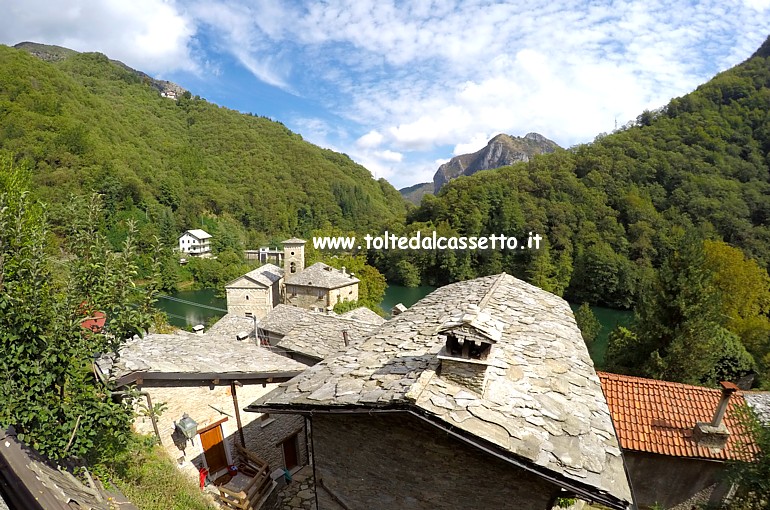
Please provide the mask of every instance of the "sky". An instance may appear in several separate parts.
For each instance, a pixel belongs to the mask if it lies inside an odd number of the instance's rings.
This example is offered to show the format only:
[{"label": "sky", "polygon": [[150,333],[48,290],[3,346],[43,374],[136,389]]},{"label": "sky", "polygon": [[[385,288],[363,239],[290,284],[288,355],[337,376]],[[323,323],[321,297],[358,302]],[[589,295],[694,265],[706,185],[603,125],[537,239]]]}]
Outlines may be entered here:
[{"label": "sky", "polygon": [[80,51],[98,51],[160,79],[168,79],[220,106],[277,119],[312,143],[344,153],[398,188],[430,181],[438,166],[453,156],[479,150],[499,132],[517,136],[536,131],[564,147],[587,142],[636,118],[643,110],[657,108],[749,57],[770,34],[770,0],[666,1],[553,0],[549,2],[339,0],[304,2],[285,0],[58,0],[52,9],[50,0],[0,0],[0,43],[10,45],[25,41],[60,45]]}]

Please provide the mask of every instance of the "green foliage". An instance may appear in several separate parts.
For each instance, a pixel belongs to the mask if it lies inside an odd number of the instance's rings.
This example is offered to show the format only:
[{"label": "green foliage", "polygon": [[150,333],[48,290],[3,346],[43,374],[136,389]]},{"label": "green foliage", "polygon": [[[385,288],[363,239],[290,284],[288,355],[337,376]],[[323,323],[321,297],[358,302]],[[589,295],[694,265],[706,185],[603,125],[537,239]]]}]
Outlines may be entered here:
[{"label": "green foliage", "polygon": [[[764,426],[753,411],[747,405],[739,409],[739,421],[748,433],[739,443],[743,456],[742,460],[732,462],[729,471],[729,479],[739,487],[730,504],[730,510],[770,510],[770,427]],[[759,449],[759,453],[755,453],[751,446],[752,442]]]},{"label": "green foliage", "polygon": [[312,230],[330,225],[360,232],[376,231],[403,220],[406,203],[388,182],[374,180],[368,171],[345,156],[307,143],[280,123],[219,107],[186,92],[177,102],[163,97],[134,73],[95,53],[72,54],[57,62],[44,62],[20,50],[0,46],[0,149],[7,149],[32,166],[34,193],[52,206],[69,202],[70,193],[101,192],[108,216],[107,227],[110,232],[118,228],[113,217],[123,212],[140,213],[146,224],[140,239],[151,239],[156,235],[170,248],[185,228],[211,227],[213,249],[218,252],[252,247],[264,237],[308,234]]},{"label": "green foliage", "polygon": [[637,312],[634,328],[635,335],[628,335],[621,331],[611,336],[608,354],[610,366],[621,371],[641,371],[642,375],[695,384],[714,384],[722,380],[734,380],[752,371],[755,367],[754,358],[746,350],[739,336],[725,327],[729,318],[722,311],[730,298],[715,282],[725,276],[708,263],[703,241],[696,236],[688,235],[682,239],[677,247],[669,256],[643,293]]},{"label": "green foliage", "polygon": [[[506,271],[576,302],[587,302],[618,308],[635,307],[653,269],[659,269],[685,231],[700,233],[702,237],[718,238],[739,249],[764,269],[770,262],[770,135],[770,58],[764,52],[656,111],[644,111],[633,124],[588,144],[534,158],[528,162],[450,181],[437,196],[425,196],[420,206],[409,214],[406,231],[435,228],[466,235],[506,234],[521,237],[534,231],[546,238],[549,254],[531,254],[525,250],[425,255],[417,254],[408,259],[419,270],[424,283],[440,285],[464,278]],[[383,270],[394,266],[402,255],[393,252],[375,262]]]},{"label": "green foliage", "polygon": [[583,303],[575,312],[575,319],[584,339],[586,345],[591,345],[596,339],[601,331],[602,327],[599,321],[587,303]]},{"label": "green foliage", "polygon": [[355,309],[361,306],[358,301],[353,301],[346,300],[337,303],[334,307],[333,311],[338,314],[342,314]]},{"label": "green foliage", "polygon": [[[131,279],[137,270],[132,258],[132,240],[130,235],[124,245],[125,251],[117,254],[108,249],[106,239],[96,228],[101,222],[97,203],[73,203],[70,229],[61,248],[65,250],[65,259],[53,260],[48,254],[54,252],[44,208],[26,192],[28,174],[13,166],[9,158],[1,158],[0,164],[0,427],[15,426],[20,438],[37,450],[54,458],[70,455],[107,459],[121,450],[129,433],[133,414],[129,402],[113,401],[108,388],[95,378],[92,358],[99,353],[116,353],[125,338],[143,329],[149,322],[148,310],[152,303],[153,292],[137,293]],[[80,327],[84,319],[98,317],[97,312],[105,313],[108,321],[103,329],[94,331]]]},{"label": "green foliage", "polygon": [[194,482],[189,479],[176,467],[162,447],[154,446],[154,437],[144,437],[132,436],[129,441],[129,447],[103,469],[132,503],[142,510],[213,510],[214,508]]}]

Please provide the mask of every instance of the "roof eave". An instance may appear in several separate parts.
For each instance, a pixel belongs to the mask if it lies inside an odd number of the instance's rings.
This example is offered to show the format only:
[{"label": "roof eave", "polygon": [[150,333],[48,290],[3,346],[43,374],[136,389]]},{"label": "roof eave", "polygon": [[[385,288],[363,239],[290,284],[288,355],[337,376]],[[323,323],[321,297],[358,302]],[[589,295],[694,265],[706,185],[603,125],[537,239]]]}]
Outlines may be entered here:
[{"label": "roof eave", "polygon": [[288,404],[259,404],[255,402],[244,408],[245,411],[277,414],[293,414],[307,416],[330,414],[359,414],[408,413],[468,444],[505,461],[519,468],[537,475],[574,493],[586,501],[599,503],[615,510],[626,510],[635,508],[635,504],[612,495],[603,490],[583,484],[530,462],[497,445],[472,434],[460,428],[454,427],[425,411],[406,402],[400,402],[384,405],[370,405]]}]

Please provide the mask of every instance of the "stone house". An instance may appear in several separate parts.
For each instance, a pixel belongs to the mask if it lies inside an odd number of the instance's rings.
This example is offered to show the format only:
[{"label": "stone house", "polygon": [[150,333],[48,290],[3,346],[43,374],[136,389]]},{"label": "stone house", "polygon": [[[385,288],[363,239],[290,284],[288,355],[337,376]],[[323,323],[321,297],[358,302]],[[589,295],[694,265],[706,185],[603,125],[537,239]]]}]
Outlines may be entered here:
[{"label": "stone house", "polygon": [[226,285],[228,313],[243,315],[248,314],[259,319],[265,317],[270,309],[280,304],[285,304],[320,312],[331,312],[337,303],[358,300],[358,279],[344,270],[340,270],[319,262],[305,269],[304,245],[306,241],[296,238],[283,241],[283,268],[267,264],[236,279]]},{"label": "stone house", "polygon": [[210,240],[212,236],[203,230],[199,229],[192,229],[184,232],[179,238],[179,252],[193,256],[210,256],[211,252]]},{"label": "stone house", "polygon": [[268,263],[226,284],[226,290],[228,313],[244,316],[249,316],[260,319],[267,315],[274,307],[281,303],[281,284],[284,272],[279,267]]},{"label": "stone house", "polygon": [[[134,386],[143,392],[144,404],[165,404],[165,409],[155,422],[147,417],[136,418],[135,427],[141,433],[158,435],[161,443],[171,458],[177,460],[179,467],[197,480],[200,468],[206,468],[212,481],[227,474],[229,466],[240,463],[236,445],[243,446],[268,463],[271,469],[295,470],[308,462],[307,448],[303,418],[296,416],[276,416],[241,412],[242,402],[250,402],[300,373],[306,366],[259,345],[253,334],[253,319],[226,315],[204,335],[178,331],[173,334],[149,334],[142,338],[135,337],[124,346],[119,359],[102,358],[98,363],[99,369],[105,378],[112,378],[118,387]],[[192,441],[186,441],[176,426],[185,414],[197,422],[197,433]]]},{"label": "stone house", "polygon": [[285,303],[320,312],[331,312],[336,304],[346,301],[358,301],[358,284],[360,280],[354,276],[346,272],[345,268],[339,270],[321,262],[318,262],[294,274],[287,274],[285,281]]},{"label": "stone house", "polygon": [[633,503],[622,455],[598,378],[568,304],[560,298],[503,273],[450,285],[439,289],[378,328],[366,338],[329,357],[247,406],[246,411],[304,416],[308,420],[318,510],[355,508],[394,509],[512,508],[550,509],[559,497],[574,497],[616,509],[630,508]]},{"label": "stone house", "polygon": [[276,346],[284,336],[288,334],[295,325],[304,318],[308,316],[315,315],[311,311],[301,308],[289,305],[279,304],[257,323],[257,332],[258,338],[263,345],[267,345]]},{"label": "stone house", "polygon": [[637,504],[643,509],[658,505],[670,510],[689,510],[703,504],[719,505],[728,494],[731,487],[722,477],[728,461],[744,458],[755,451],[744,429],[739,425],[737,410],[746,404],[742,393],[732,383],[723,383],[723,390],[657,380],[598,372],[624,456]]}]

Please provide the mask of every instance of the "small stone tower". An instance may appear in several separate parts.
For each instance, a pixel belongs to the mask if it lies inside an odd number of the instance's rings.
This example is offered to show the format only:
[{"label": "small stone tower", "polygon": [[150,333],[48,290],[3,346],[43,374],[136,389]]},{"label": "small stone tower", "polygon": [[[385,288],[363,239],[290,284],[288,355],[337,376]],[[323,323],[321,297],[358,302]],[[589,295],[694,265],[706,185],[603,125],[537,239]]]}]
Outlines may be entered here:
[{"label": "small stone tower", "polygon": [[296,238],[292,238],[287,240],[283,241],[284,253],[284,266],[285,276],[287,277],[292,274],[296,274],[304,269],[304,264],[305,260],[304,255],[304,247],[307,241]]}]

